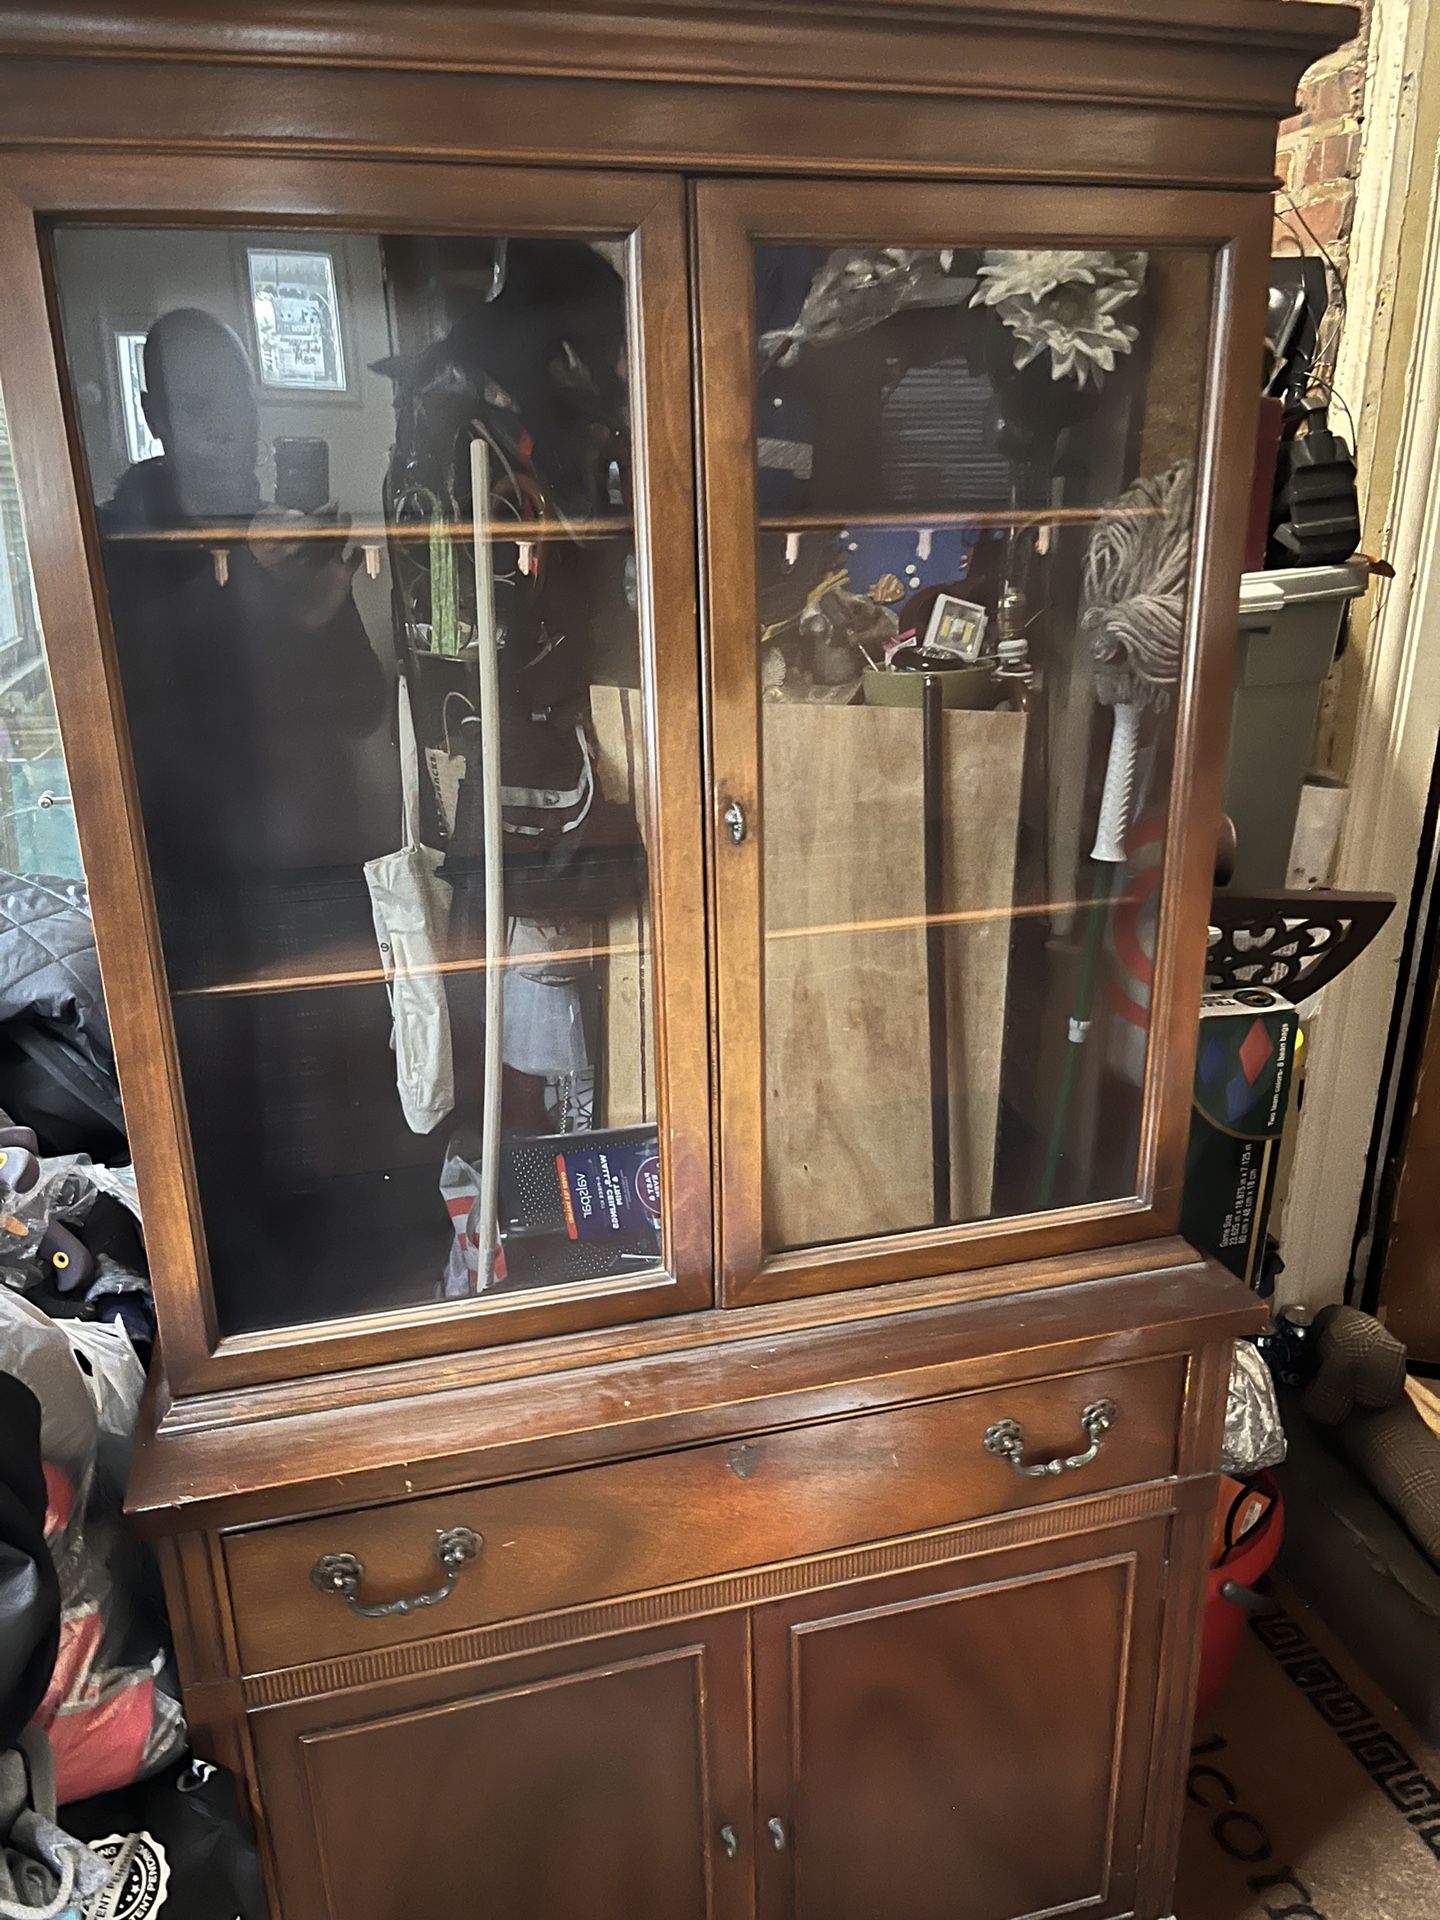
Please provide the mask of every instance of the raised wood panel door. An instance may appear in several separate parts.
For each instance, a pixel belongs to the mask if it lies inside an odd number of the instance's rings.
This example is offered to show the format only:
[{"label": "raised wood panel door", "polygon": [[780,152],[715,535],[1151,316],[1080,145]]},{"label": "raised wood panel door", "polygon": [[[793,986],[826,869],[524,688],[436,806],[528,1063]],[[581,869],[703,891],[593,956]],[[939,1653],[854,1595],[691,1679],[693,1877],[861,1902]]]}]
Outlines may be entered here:
[{"label": "raised wood panel door", "polygon": [[1002,1920],[1083,1911],[1099,1916],[1126,1913],[1133,1904],[1157,1653],[1163,1521],[1093,1537],[1083,1558],[1063,1559],[1055,1545],[866,1585],[759,1611],[755,1617],[759,1911],[762,1920]]},{"label": "raised wood panel door", "polygon": [[400,1915],[470,1914],[503,1920],[743,1920],[752,1911],[746,1650],[744,1617],[591,1643],[582,1649],[465,1669],[459,1674],[257,1713],[252,1726],[282,1920],[396,1920]]}]

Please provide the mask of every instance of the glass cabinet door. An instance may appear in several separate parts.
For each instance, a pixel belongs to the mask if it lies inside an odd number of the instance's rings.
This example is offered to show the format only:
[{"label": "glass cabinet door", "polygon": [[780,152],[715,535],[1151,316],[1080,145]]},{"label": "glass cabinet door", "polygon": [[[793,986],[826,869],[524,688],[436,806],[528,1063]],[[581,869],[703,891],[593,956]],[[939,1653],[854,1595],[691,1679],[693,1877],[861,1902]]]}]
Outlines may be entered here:
[{"label": "glass cabinet door", "polygon": [[1154,1231],[1156,1188],[1172,1181],[1204,925],[1187,822],[1194,794],[1187,723],[1196,707],[1196,594],[1208,477],[1209,367],[1226,274],[1229,202],[1182,223],[1140,195],[827,186],[702,188],[699,203],[715,748],[725,1270],[732,1297],[935,1272],[938,1241],[959,1266],[1041,1251]]},{"label": "glass cabinet door", "polygon": [[677,184],[529,179],[520,195],[453,175],[444,218],[428,223],[422,194],[404,223],[227,216],[223,223],[77,211],[53,221],[48,240],[69,391],[93,508],[219,1338],[479,1302],[514,1330],[616,1320],[708,1298],[705,1098],[665,1069],[667,1028],[703,1022],[689,472],[669,454],[688,413],[684,335],[662,337],[662,318],[684,297],[682,207]]}]

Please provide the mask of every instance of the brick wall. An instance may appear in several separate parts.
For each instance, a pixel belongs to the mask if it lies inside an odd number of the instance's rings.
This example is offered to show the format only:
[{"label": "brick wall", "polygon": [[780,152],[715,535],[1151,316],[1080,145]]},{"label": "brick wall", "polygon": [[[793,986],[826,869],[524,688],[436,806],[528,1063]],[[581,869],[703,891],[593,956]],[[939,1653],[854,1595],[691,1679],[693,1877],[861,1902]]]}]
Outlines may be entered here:
[{"label": "brick wall", "polygon": [[[1363,18],[1358,38],[1312,67],[1300,84],[1296,113],[1281,125],[1277,146],[1277,173],[1281,189],[1277,194],[1273,248],[1276,253],[1326,250],[1342,273],[1347,270],[1364,116],[1364,89],[1369,30],[1374,0],[1358,0]],[[1333,366],[1337,316],[1333,308],[1322,357]]]}]

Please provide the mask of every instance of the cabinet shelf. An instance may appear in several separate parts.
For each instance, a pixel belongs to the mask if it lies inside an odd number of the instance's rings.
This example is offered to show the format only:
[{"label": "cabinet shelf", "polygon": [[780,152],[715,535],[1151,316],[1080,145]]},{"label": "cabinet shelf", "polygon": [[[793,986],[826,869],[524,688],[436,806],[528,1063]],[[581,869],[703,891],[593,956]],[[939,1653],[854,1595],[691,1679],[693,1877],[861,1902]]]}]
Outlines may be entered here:
[{"label": "cabinet shelf", "polygon": [[976,527],[1020,530],[1060,525],[1087,525],[1126,518],[1152,517],[1154,508],[1131,509],[1113,506],[1029,509],[908,511],[903,509],[848,514],[807,512],[761,515],[759,524],[762,532],[784,534],[812,531],[838,531],[859,528],[919,529]]},{"label": "cabinet shelf", "polygon": [[[195,545],[207,548],[240,546],[263,542],[287,543],[310,541],[333,544],[341,540],[360,545],[384,545],[392,541],[429,543],[433,529],[424,523],[349,522],[335,525],[308,520],[293,524],[268,522],[257,526],[222,525],[108,531],[103,537],[106,545]],[[481,524],[481,533],[489,538],[528,542],[633,537],[633,521],[627,517],[560,520],[495,521]],[[456,540],[473,541],[476,529],[472,521],[449,522],[448,531]]]},{"label": "cabinet shelf", "polygon": [[[1107,905],[1107,898],[1077,898],[923,914],[925,913],[765,929],[766,942],[904,932],[1023,920]],[[233,998],[384,984],[385,974],[377,964],[360,964],[256,976],[172,990],[173,1000]],[[577,946],[545,953],[545,960],[555,963],[633,957],[645,950],[639,939]],[[408,977],[449,976],[484,974],[488,964],[483,955],[435,962],[429,966],[407,970]],[[501,970],[535,963],[535,953],[502,957],[496,964]]]},{"label": "cabinet shelf", "polygon": [[[804,511],[760,516],[762,533],[833,531],[859,527],[908,529],[976,527],[1022,530],[1047,526],[1084,525],[1153,513],[1152,509],[1126,509],[1113,506],[1011,510],[866,511],[849,514]],[[359,545],[383,545],[391,541],[429,543],[433,529],[424,523],[351,522],[340,526],[308,520],[292,524],[270,523],[249,527],[226,524],[155,529],[117,529],[103,534],[105,545],[193,545],[211,548],[261,543],[336,542],[343,539]],[[633,537],[635,524],[629,517],[482,522],[481,532],[491,539],[533,542]],[[447,529],[454,539],[472,542],[476,530],[473,522],[456,521]]]},{"label": "cabinet shelf", "polygon": [[898,915],[857,921],[821,922],[806,925],[765,929],[764,936],[767,942],[834,936],[845,937],[860,934],[901,932],[1020,921],[1064,913],[1077,913],[1109,903],[1109,895],[1090,898],[1076,898],[926,913]]},{"label": "cabinet shelf", "polygon": [[[379,964],[353,964],[279,974],[266,974],[201,986],[173,988],[172,999],[227,998],[384,984],[386,976]],[[600,958],[623,957],[641,952],[641,942],[635,940],[573,947],[544,953],[545,961],[558,964]],[[405,969],[406,977],[484,974],[488,963],[481,955],[435,962],[430,966]],[[502,969],[534,964],[539,956],[528,953],[502,957],[497,964]]]}]

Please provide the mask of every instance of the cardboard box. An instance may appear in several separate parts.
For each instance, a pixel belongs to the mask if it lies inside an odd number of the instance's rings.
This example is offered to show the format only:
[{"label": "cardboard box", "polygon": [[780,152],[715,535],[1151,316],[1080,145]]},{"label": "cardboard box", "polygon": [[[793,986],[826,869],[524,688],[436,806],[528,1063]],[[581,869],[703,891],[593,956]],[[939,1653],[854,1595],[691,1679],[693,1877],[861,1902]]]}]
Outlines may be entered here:
[{"label": "cardboard box", "polygon": [[1185,1237],[1251,1286],[1259,1275],[1280,1143],[1294,1072],[1299,1019],[1293,1006],[1276,993],[1257,988],[1204,996],[1202,1005],[1181,1225]]}]

